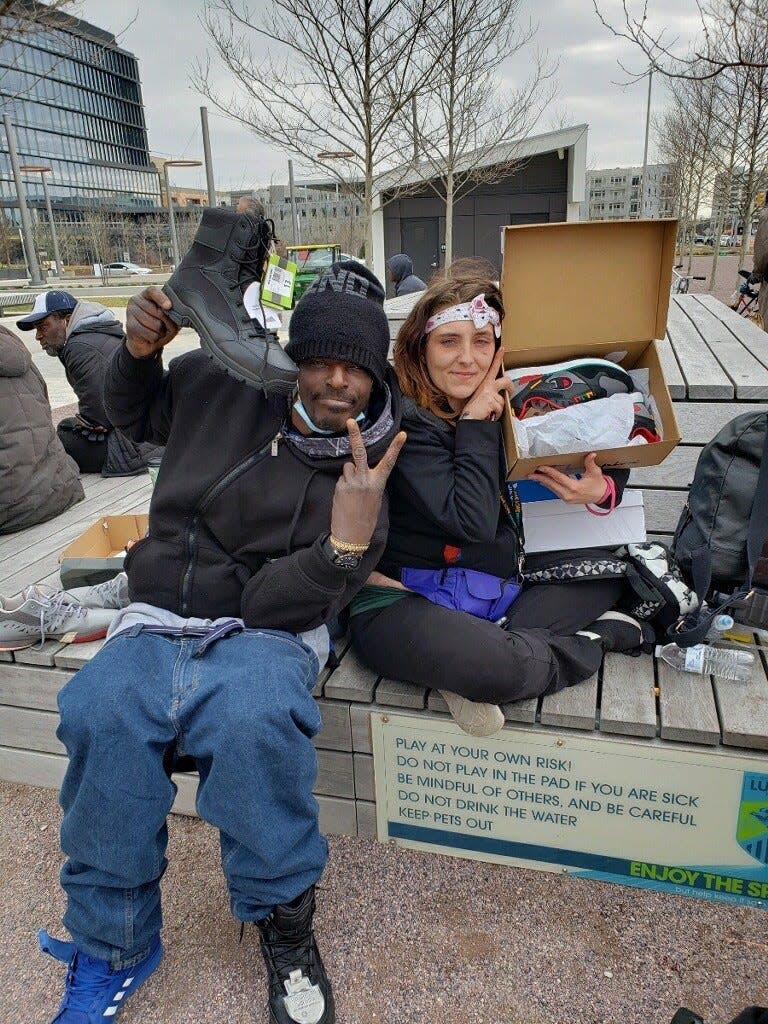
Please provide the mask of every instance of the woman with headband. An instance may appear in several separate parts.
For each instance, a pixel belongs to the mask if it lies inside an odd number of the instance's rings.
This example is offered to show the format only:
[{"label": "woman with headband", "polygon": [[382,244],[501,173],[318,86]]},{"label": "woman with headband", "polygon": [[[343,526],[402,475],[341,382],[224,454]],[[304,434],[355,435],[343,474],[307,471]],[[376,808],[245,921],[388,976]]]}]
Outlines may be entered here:
[{"label": "woman with headband", "polygon": [[[395,344],[394,365],[404,397],[403,427],[408,437],[389,482],[390,524],[388,544],[379,566],[352,604],[350,626],[355,649],[366,664],[381,675],[440,690],[459,726],[475,735],[490,735],[504,726],[503,703],[555,692],[594,675],[606,650],[638,653],[646,642],[642,626],[631,617],[612,611],[625,589],[623,580],[580,581],[576,592],[572,583],[524,585],[521,516],[515,490],[507,486],[500,418],[511,382],[499,374],[503,353],[499,343],[504,310],[500,293],[481,262],[464,260],[453,264],[449,275],[432,282],[404,322]],[[532,476],[566,500],[609,509],[620,500],[627,471],[602,472],[592,455],[586,456],[584,474],[577,480],[551,467],[542,467]]]}]

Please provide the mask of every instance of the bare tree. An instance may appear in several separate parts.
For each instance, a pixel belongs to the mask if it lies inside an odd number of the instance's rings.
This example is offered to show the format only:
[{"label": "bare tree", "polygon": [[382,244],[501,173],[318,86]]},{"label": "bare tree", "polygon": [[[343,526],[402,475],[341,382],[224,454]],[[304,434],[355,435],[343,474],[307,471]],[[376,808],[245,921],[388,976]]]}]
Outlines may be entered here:
[{"label": "bare tree", "polygon": [[[371,221],[374,177],[401,162],[408,142],[402,135],[402,115],[432,73],[418,58],[428,20],[437,14],[445,0],[363,0],[351,4],[343,0],[275,0],[266,14],[246,0],[206,0],[203,23],[213,46],[216,69],[223,69],[236,90],[218,85],[209,61],[196,65],[192,76],[194,84],[218,109],[265,140],[300,158],[303,164],[319,169],[357,196],[365,211],[367,255],[372,253]],[[264,43],[271,44],[270,51],[263,53]]]},{"label": "bare tree", "polygon": [[523,53],[532,41],[537,27],[519,22],[522,0],[448,0],[426,26],[420,59],[432,69],[428,87],[417,100],[414,128],[427,179],[446,204],[445,265],[453,259],[453,205],[479,184],[497,181],[509,174],[519,157],[516,146],[530,131],[554,96],[552,78],[556,66],[540,53],[533,54],[527,79],[522,87],[504,91],[500,86],[501,64]]},{"label": "bare tree", "polygon": [[[69,16],[76,15],[81,5],[81,0],[51,0],[47,3],[41,3],[36,0],[0,0],[0,44],[12,49],[6,53],[8,64],[14,66],[12,70],[3,70],[0,76],[0,87],[5,101],[27,94],[40,79],[52,74],[62,59],[61,54],[47,53],[45,57],[48,65],[44,70],[34,69],[28,58],[26,48],[36,35],[49,30],[65,27]],[[65,37],[62,37],[62,45],[66,50]]]},{"label": "bare tree", "polygon": [[33,0],[0,0],[0,42],[12,34],[19,36],[30,36],[49,28],[62,27],[62,14],[75,15],[81,6],[81,0],[47,0],[46,4]]},{"label": "bare tree", "polygon": [[673,166],[677,191],[676,200],[679,222],[678,242],[681,260],[687,245],[688,251],[688,272],[690,273],[698,212],[704,196],[711,188],[717,160],[716,152],[720,144],[720,113],[721,91],[716,80],[676,80],[670,87],[670,98],[667,108],[654,125],[661,158]]},{"label": "bare tree", "polygon": [[[592,0],[594,9],[601,22],[616,37],[634,43],[644,55],[651,68],[670,78],[695,79],[715,78],[733,68],[768,68],[768,52],[756,53],[750,45],[746,27],[752,20],[765,21],[765,8],[761,0],[697,0],[701,26],[700,40],[692,50],[680,44],[678,38],[670,38],[666,30],[656,31],[651,28],[648,0],[642,0],[635,5],[629,0],[622,0],[623,25],[617,28],[602,14],[598,0]],[[640,73],[628,72],[639,79],[648,70],[645,66]],[[722,47],[723,40],[729,40],[731,44],[726,49]]]},{"label": "bare tree", "polygon": [[89,248],[95,257],[93,262],[100,264],[102,283],[109,284],[109,272],[106,265],[115,259],[115,251],[123,244],[122,229],[122,217],[104,207],[94,206],[84,212],[82,221]]},{"label": "bare tree", "polygon": [[190,205],[174,208],[176,229],[181,257],[190,249],[203,213],[203,206]]},{"label": "bare tree", "polygon": [[[739,121],[739,129],[745,172],[742,184],[740,216],[743,226],[741,247],[739,257],[739,270],[743,267],[750,235],[756,193],[762,183],[763,187],[768,155],[768,65],[756,65],[746,68],[747,87],[745,108]],[[749,52],[762,55],[768,52],[768,20],[763,16],[762,20],[750,22]]]}]

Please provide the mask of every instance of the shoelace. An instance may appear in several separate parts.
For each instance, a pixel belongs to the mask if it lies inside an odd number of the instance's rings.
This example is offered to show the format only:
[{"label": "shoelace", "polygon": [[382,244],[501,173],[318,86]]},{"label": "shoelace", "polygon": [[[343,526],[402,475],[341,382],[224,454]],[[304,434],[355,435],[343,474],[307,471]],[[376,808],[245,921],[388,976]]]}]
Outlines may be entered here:
[{"label": "shoelace", "polygon": [[[123,584],[122,578],[125,574],[121,573],[111,579],[99,584],[92,585],[89,589],[88,599],[90,607],[100,607],[104,608],[119,607],[119,597]],[[79,604],[78,600],[67,591],[69,601],[74,605]],[[96,598],[101,603],[97,605],[93,605]]]},{"label": "shoelace", "polygon": [[48,596],[37,588],[31,588],[25,593],[26,600],[39,606],[40,612],[40,622],[41,646],[45,641],[47,633],[54,633],[65,619],[69,618],[75,621],[83,619],[87,616],[88,610],[84,605],[72,603],[72,598],[64,591],[58,591]]},{"label": "shoelace", "polygon": [[268,927],[265,937],[268,955],[275,971],[282,978],[299,966],[303,972],[308,978],[312,962],[311,954],[313,938],[313,931],[291,935],[279,931],[273,925]]},{"label": "shoelace", "polygon": [[239,257],[234,257],[232,261],[239,265],[238,283],[242,284],[246,277],[244,271],[250,269],[250,274],[247,278],[248,283],[255,280],[260,280],[264,266],[269,253],[269,246],[275,234],[268,221],[260,220],[258,225],[256,241],[241,246],[242,251]]},{"label": "shoelace", "polygon": [[67,974],[65,994],[60,1007],[88,1013],[92,1008],[95,999],[102,995],[104,986],[110,979],[110,973],[103,969],[99,961],[86,957],[87,968],[78,970],[78,962],[82,954],[78,954],[70,966]]},{"label": "shoelace", "polygon": [[[240,257],[234,257],[233,262],[238,265],[239,269],[237,281],[229,286],[230,290],[239,292],[241,296],[237,301],[237,306],[243,309],[243,323],[252,324],[251,317],[245,312],[242,297],[242,293],[250,283],[260,280],[268,255],[271,236],[267,233],[266,242],[260,238],[256,243],[248,246],[243,246]],[[251,331],[247,336],[254,339],[261,339],[261,334]],[[268,339],[262,339],[269,345]]]}]

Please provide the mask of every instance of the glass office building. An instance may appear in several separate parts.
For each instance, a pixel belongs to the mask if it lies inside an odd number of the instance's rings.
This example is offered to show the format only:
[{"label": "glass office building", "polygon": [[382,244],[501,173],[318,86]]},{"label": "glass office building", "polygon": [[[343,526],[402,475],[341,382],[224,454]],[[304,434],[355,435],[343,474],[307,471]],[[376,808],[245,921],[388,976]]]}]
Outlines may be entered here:
[{"label": "glass office building", "polygon": [[[81,211],[96,207],[139,213],[160,209],[159,177],[150,160],[137,60],[134,55],[118,47],[114,36],[74,17],[57,15],[55,23],[19,32],[15,19],[0,16],[0,99],[15,128],[20,164],[50,166],[47,183],[54,208],[60,211]],[[16,196],[5,135],[0,125],[0,205],[13,219]],[[26,197],[35,206],[43,199],[39,174],[24,174]]]}]

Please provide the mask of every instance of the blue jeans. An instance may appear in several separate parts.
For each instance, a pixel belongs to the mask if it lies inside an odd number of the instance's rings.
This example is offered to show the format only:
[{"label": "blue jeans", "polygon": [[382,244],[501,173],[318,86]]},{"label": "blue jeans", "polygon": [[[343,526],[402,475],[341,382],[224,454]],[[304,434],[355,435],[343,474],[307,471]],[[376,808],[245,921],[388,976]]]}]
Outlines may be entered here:
[{"label": "blue jeans", "polygon": [[211,644],[200,656],[200,640],[132,632],[115,636],[59,693],[61,720],[57,735],[67,749],[69,764],[59,799],[64,812],[61,834],[62,848],[68,858],[60,877],[68,899],[64,922],[78,948],[121,969],[141,960],[162,924],[159,881],[166,868],[167,818],[177,789],[169,777],[175,757],[185,754],[195,758],[200,778],[196,804],[199,815],[219,829],[222,864],[230,892],[232,912],[241,921],[261,920],[278,904],[291,901],[320,878],[327,858],[327,845],[318,828],[318,807],[312,793],[318,763],[311,739],[322,725],[311,691],[318,673],[318,657],[291,634],[272,631],[240,632]]}]

